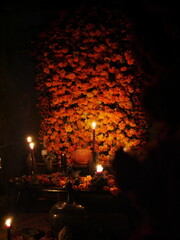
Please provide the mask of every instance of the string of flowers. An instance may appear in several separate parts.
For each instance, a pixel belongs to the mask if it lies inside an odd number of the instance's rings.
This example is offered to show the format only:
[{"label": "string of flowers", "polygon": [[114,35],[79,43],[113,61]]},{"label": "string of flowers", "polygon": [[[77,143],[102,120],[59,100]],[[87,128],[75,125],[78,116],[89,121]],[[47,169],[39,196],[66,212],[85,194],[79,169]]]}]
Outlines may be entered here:
[{"label": "string of flowers", "polygon": [[138,71],[135,59],[130,48],[130,40],[128,30],[125,21],[122,20],[118,11],[112,11],[104,9],[90,8],[80,8],[82,9],[69,13],[71,14],[64,13],[44,32],[40,34],[38,39],[35,43],[34,52],[33,51],[36,68],[35,80],[38,93],[38,101],[37,105],[39,109],[41,117],[41,122],[39,136],[41,142],[49,154],[55,154],[59,157],[62,152],[66,153],[67,158],[70,158],[71,153],[77,149],[85,147],[91,150],[92,144],[92,138],[91,125],[92,121],[97,121],[96,138],[96,149],[99,161],[103,164],[107,164],[112,158],[116,149],[120,146],[137,149],[141,148],[146,141],[148,124],[140,103],[139,97],[143,90],[143,81],[142,76]]},{"label": "string of flowers", "polygon": [[[50,174],[40,174],[36,175],[36,178],[34,182],[33,180],[33,185],[37,185],[37,187],[44,186],[53,187],[61,189],[67,189],[69,181],[70,182],[71,182],[73,191],[74,190],[95,190],[110,191],[113,195],[117,195],[121,191],[117,185],[114,175],[110,174],[106,171],[103,171],[101,175],[96,174],[92,177],[91,175],[74,177],[68,177],[62,176],[59,172]],[[32,176],[28,175],[22,175],[24,176],[14,178],[9,180],[10,183],[20,186],[31,186],[32,184]]]}]

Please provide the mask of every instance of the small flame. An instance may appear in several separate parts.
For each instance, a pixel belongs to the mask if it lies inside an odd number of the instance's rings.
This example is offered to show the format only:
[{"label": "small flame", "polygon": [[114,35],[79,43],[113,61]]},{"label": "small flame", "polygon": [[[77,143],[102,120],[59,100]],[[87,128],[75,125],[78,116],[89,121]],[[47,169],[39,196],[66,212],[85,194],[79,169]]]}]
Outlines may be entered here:
[{"label": "small flame", "polygon": [[13,219],[10,218],[6,219],[5,224],[7,227],[11,227],[11,224],[12,220]]},{"label": "small flame", "polygon": [[92,122],[92,129],[95,129],[96,127],[96,122]]},{"label": "small flame", "polygon": [[30,142],[29,145],[31,149],[34,149],[34,143],[32,142]]},{"label": "small flame", "polygon": [[27,142],[30,143],[32,142],[32,137],[28,136],[30,137],[27,137]]},{"label": "small flame", "polygon": [[96,172],[98,172],[99,173],[103,171],[103,168],[101,164],[98,164],[96,168]]},{"label": "small flame", "polygon": [[129,148],[125,147],[123,149],[124,152],[128,152],[129,150]]}]

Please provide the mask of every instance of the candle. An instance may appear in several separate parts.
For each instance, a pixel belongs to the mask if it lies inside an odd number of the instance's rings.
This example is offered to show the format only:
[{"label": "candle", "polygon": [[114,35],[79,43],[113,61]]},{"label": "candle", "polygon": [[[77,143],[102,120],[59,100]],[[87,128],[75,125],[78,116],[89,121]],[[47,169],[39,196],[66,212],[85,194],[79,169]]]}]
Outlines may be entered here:
[{"label": "candle", "polygon": [[95,129],[96,127],[96,122],[93,122],[92,125],[92,129]]},{"label": "candle", "polygon": [[95,171],[96,163],[96,159],[95,144],[95,134],[96,122],[92,122],[92,135],[93,133],[92,143],[93,147],[92,145],[92,158],[90,162],[89,169],[90,167],[90,174],[93,175],[94,175]]},{"label": "candle", "polygon": [[92,123],[93,137],[93,154],[95,151],[95,134],[96,122],[94,122]]},{"label": "candle", "polygon": [[29,145],[31,151],[32,165],[32,175],[36,174],[35,173],[35,162],[34,149],[34,143],[32,142],[30,142]]},{"label": "candle", "polygon": [[103,172],[103,168],[101,164],[98,164],[96,167],[96,173],[102,173]]},{"label": "candle", "polygon": [[27,142],[30,143],[32,142],[32,137],[28,136],[30,137],[27,137]]},{"label": "candle", "polygon": [[30,149],[33,150],[34,148],[34,144],[35,143],[31,142],[29,144]]},{"label": "candle", "polygon": [[7,228],[7,240],[11,240],[11,223],[12,219],[11,218],[7,218],[9,219],[6,219],[5,224]]},{"label": "candle", "polygon": [[67,154],[63,153],[61,155],[61,162],[64,173],[66,172],[67,168],[67,162],[66,155]]}]

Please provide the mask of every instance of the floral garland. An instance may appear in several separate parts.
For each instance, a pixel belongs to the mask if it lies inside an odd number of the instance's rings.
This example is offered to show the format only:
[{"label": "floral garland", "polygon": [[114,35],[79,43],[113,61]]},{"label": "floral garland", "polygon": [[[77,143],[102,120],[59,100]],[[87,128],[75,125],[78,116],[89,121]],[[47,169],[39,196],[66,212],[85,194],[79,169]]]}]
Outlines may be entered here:
[{"label": "floral garland", "polygon": [[50,174],[40,174],[36,175],[35,179],[30,175],[26,176],[26,175],[12,179],[10,179],[10,183],[12,183],[19,186],[27,186],[33,184],[33,185],[42,186],[55,187],[61,189],[66,189],[70,183],[72,187],[72,189],[77,190],[95,190],[110,191],[113,195],[117,195],[120,191],[116,183],[114,175],[110,174],[106,171],[101,172],[103,173],[95,173],[93,177],[89,175],[82,177],[67,177],[63,176],[58,172]]},{"label": "floral garland", "polygon": [[142,76],[138,71],[135,59],[130,48],[130,39],[128,29],[125,22],[121,19],[118,11],[108,11],[105,9],[87,8],[81,8],[83,9],[71,12],[71,16],[61,13],[61,17],[52,24],[51,28],[40,34],[38,39],[35,43],[35,49],[33,53],[35,58],[36,68],[35,80],[38,93],[38,107],[40,112],[41,118],[39,137],[44,149],[48,150],[48,154],[56,154],[58,158],[64,152],[69,160],[72,152],[80,148],[92,149],[92,138],[91,125],[92,121],[97,121],[96,136],[96,151],[98,154],[98,161],[104,164],[108,164],[117,148],[121,146],[128,148],[140,149],[146,141],[148,124],[140,103],[140,96],[143,90],[143,81]]}]

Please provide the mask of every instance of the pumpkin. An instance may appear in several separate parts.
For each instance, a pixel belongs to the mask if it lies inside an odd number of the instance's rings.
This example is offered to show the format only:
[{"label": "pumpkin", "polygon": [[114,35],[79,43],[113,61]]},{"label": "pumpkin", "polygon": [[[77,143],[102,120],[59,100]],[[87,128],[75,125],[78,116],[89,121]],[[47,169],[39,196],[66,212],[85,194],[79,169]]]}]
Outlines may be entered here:
[{"label": "pumpkin", "polygon": [[88,149],[80,149],[76,150],[76,151],[72,153],[71,158],[71,159],[73,165],[82,166],[87,166],[89,163],[92,157],[92,151]]}]

